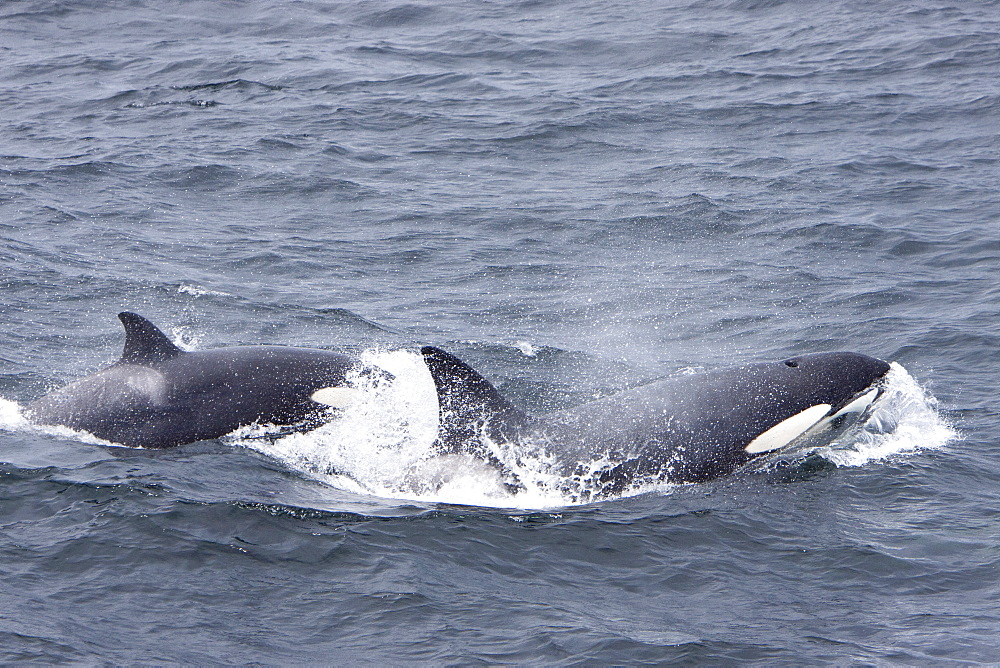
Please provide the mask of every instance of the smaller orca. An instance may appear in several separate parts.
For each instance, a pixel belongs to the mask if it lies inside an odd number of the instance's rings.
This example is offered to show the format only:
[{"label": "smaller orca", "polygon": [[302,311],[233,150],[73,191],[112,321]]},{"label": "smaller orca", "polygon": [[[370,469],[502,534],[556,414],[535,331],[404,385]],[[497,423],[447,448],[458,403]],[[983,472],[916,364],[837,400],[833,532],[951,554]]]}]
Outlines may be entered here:
[{"label": "smaller orca", "polygon": [[555,461],[556,471],[566,478],[578,480],[591,498],[604,498],[647,483],[690,483],[710,480],[730,473],[759,458],[797,444],[826,444],[869,416],[891,365],[861,354],[841,352],[804,355],[779,362],[750,364],[730,369],[674,377],[626,391],[575,407],[532,418],[502,396],[491,383],[462,361],[441,349],[429,346],[421,350],[436,385],[439,403],[439,430],[436,446],[440,452],[472,454],[497,466],[511,489],[520,487],[515,475],[497,456],[498,449],[510,444],[539,448]]},{"label": "smaller orca", "polygon": [[346,386],[347,374],[360,366],[358,360],[326,350],[273,346],[242,346],[187,352],[178,348],[153,324],[135,313],[123,312],[118,316],[125,328],[125,343],[121,359],[104,369],[50,393],[29,404],[26,417],[35,424],[64,426],[83,431],[105,440],[130,447],[165,448],[219,437],[253,423],[284,425],[308,424],[322,418],[330,407],[342,407],[351,401],[354,390]]}]

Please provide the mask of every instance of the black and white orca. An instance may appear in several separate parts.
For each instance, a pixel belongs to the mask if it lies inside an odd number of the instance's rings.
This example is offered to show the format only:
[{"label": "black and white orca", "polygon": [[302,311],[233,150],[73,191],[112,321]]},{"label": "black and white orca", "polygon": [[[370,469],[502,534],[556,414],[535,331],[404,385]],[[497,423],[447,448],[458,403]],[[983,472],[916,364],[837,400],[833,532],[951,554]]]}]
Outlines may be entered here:
[{"label": "black and white orca", "polygon": [[358,360],[332,351],[278,346],[242,346],[187,352],[177,347],[151,322],[133,313],[125,312],[118,314],[126,332],[123,356],[110,366],[41,397],[27,406],[27,418],[35,424],[64,426],[89,433],[107,441],[131,447],[165,448],[226,435],[238,428],[254,424],[297,425],[319,419],[330,409],[350,401],[354,391],[346,386],[348,373],[360,366]]},{"label": "black and white orca", "polygon": [[[432,346],[421,349],[437,389],[439,406],[438,451],[471,454],[498,466],[512,488],[519,484],[496,456],[497,448],[514,443],[539,448],[556,461],[557,470],[568,478],[589,476],[594,498],[603,498],[646,483],[695,483],[727,475],[759,458],[807,441],[818,444],[829,442],[869,416],[891,365],[863,354],[841,352],[810,354],[772,363],[756,363],[722,370],[674,377],[571,408],[532,418],[502,396],[490,382],[455,356]],[[594,470],[594,462],[604,462]]]}]

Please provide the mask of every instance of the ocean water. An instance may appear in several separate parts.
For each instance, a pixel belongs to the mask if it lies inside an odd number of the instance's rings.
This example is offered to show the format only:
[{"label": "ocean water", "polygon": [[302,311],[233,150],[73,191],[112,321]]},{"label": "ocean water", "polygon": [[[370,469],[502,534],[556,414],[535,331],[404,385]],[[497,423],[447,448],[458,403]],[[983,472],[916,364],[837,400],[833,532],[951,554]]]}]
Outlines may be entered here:
[{"label": "ocean water", "polygon": [[[441,664],[446,663],[966,664],[1000,662],[1000,416],[996,399],[1000,360],[1000,8],[996,2],[839,3],[762,0],[601,3],[582,0],[503,2],[196,2],[13,0],[0,6],[0,662]],[[792,452],[759,468],[706,484],[651,488],[593,504],[562,495],[541,461],[527,461],[525,493],[511,495],[474,460],[427,458],[435,427],[434,389],[415,351],[428,343],[470,362],[524,409],[539,414],[676,374],[819,351],[852,350],[894,361],[891,384],[871,429],[819,451]],[[117,359],[123,339],[116,312],[143,313],[186,348],[268,343],[349,350],[397,376],[316,432],[273,439],[255,429],[165,452],[115,447],[69,430],[33,428],[20,413],[25,402]]]}]

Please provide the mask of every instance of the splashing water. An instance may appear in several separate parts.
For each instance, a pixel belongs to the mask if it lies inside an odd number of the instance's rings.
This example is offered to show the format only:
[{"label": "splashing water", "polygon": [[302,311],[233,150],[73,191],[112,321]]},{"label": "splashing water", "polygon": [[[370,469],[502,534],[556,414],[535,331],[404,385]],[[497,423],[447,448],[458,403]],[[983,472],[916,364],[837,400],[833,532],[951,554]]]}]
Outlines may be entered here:
[{"label": "splashing water", "polygon": [[0,397],[0,431],[42,434],[56,438],[79,441],[96,445],[115,447],[126,447],[99,438],[89,433],[62,426],[52,425],[38,425],[31,423],[25,415],[24,408],[16,402]]},{"label": "splashing water", "polygon": [[21,407],[18,403],[6,399],[0,398],[0,430],[11,432],[22,431],[30,427],[29,423],[23,414]]},{"label": "splashing water", "polygon": [[211,296],[220,297],[231,297],[232,295],[226,292],[208,289],[195,285],[185,283],[178,285],[177,292],[181,294],[188,294],[195,297]]},{"label": "splashing water", "polygon": [[350,491],[397,498],[432,499],[441,488],[448,486],[461,490],[457,495],[464,498],[474,486],[484,498],[503,493],[499,477],[490,467],[469,457],[437,455],[433,447],[437,432],[437,399],[433,380],[419,355],[405,351],[382,352],[368,351],[362,355],[362,362],[393,374],[394,380],[388,382],[361,372],[354,374],[348,381],[361,395],[334,419],[313,431],[288,435],[274,440],[268,439],[270,428],[257,426],[240,430],[231,436],[235,443],[253,448],[278,459],[290,467]]},{"label": "splashing water", "polygon": [[[361,399],[345,410],[338,418],[311,432],[282,437],[272,443],[255,438],[251,429],[236,435],[236,443],[254,448],[282,461],[289,467],[349,491],[392,498],[504,508],[555,508],[585,503],[598,489],[586,490],[587,475],[565,478],[552,455],[537,443],[489,444],[492,455],[520,480],[519,488],[508,487],[495,467],[469,455],[441,454],[434,449],[438,420],[438,407],[433,380],[419,355],[405,351],[366,353],[365,361],[395,375],[393,382],[373,382],[359,375],[352,381],[362,392]],[[864,428],[814,452],[840,466],[857,466],[895,454],[943,446],[958,435],[937,410],[937,402],[898,364],[893,362],[884,393]],[[629,489],[628,496],[655,491],[668,492],[673,486],[660,483]],[[583,469],[595,471],[608,467],[609,461],[580,462]]]},{"label": "splashing water", "polygon": [[347,491],[400,499],[493,507],[542,508],[568,505],[561,488],[562,478],[549,472],[553,463],[542,449],[512,444],[494,445],[494,453],[522,482],[524,488],[510,489],[496,468],[472,455],[443,454],[435,448],[438,426],[438,400],[433,380],[421,356],[411,351],[368,351],[362,355],[362,362],[393,374],[390,383],[359,372],[349,380],[362,396],[327,424],[307,433],[298,433],[271,439],[272,428],[256,426],[240,430],[230,437],[235,444],[249,447],[282,461],[285,465]]}]

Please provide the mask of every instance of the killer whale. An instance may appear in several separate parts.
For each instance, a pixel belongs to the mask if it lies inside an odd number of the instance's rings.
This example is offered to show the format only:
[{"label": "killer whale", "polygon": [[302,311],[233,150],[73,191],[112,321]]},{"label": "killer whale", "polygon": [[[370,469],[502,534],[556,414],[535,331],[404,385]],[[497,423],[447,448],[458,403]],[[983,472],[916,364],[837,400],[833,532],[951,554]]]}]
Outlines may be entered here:
[{"label": "killer whale", "polygon": [[357,360],[332,351],[278,346],[239,346],[188,352],[177,347],[153,324],[135,313],[125,312],[118,314],[126,332],[122,358],[108,367],[47,394],[29,404],[25,413],[30,422],[40,425],[59,425],[82,431],[114,443],[132,447],[165,448],[223,436],[240,427],[255,424],[295,425],[315,420],[347,400],[352,390],[344,386],[349,372],[359,367]]},{"label": "killer whale", "polygon": [[757,459],[799,443],[827,443],[867,418],[881,393],[890,364],[865,355],[843,352],[808,354],[777,362],[749,364],[710,372],[679,376],[635,388],[576,407],[532,417],[504,398],[490,382],[461,360],[439,348],[426,346],[421,351],[438,393],[439,427],[436,445],[439,452],[472,454],[497,466],[509,488],[519,488],[516,477],[497,455],[498,449],[512,443],[537,448],[554,461],[554,470],[567,479],[576,480],[592,499],[604,498],[650,482],[697,483],[727,475]]}]

